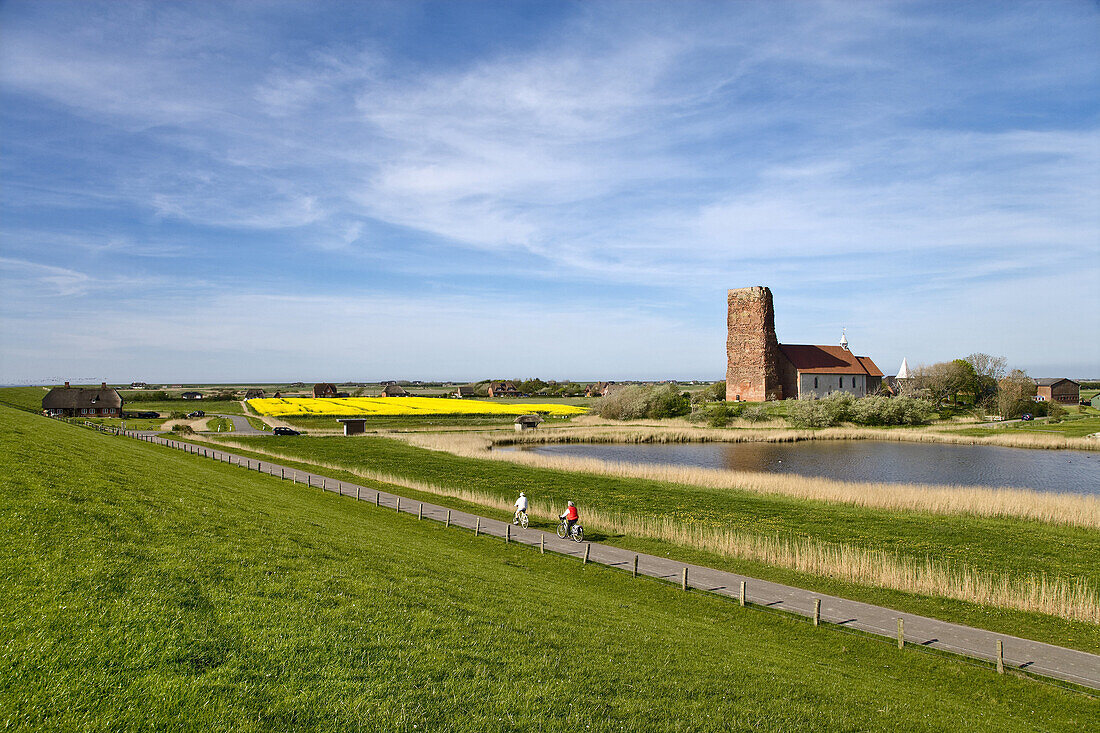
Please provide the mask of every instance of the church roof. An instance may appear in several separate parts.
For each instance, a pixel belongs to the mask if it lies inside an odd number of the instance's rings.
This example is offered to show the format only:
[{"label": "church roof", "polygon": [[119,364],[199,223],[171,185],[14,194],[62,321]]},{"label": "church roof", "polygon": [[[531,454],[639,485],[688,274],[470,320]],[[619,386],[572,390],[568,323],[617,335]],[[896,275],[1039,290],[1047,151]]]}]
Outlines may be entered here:
[{"label": "church roof", "polygon": [[816,345],[802,345],[780,344],[779,347],[798,372],[806,373],[829,374],[864,374],[875,377],[880,377],[884,375],[869,357],[855,355],[840,346]]}]

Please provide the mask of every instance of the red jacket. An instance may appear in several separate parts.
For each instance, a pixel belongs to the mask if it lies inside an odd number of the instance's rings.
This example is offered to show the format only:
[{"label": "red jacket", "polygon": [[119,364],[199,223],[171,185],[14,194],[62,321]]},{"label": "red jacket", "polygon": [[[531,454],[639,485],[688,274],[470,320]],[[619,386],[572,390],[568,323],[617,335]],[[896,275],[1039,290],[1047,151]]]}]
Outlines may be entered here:
[{"label": "red jacket", "polygon": [[574,521],[578,520],[579,515],[576,506],[571,506],[567,508],[566,519],[570,521]]}]

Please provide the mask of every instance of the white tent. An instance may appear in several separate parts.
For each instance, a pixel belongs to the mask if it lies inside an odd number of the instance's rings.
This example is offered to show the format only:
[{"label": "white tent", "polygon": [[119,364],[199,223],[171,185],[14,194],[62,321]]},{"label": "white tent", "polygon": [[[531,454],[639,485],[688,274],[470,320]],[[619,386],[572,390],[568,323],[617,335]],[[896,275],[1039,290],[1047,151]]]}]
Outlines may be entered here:
[{"label": "white tent", "polygon": [[904,357],[896,376],[896,379],[907,379],[912,378],[907,364],[907,361]]}]

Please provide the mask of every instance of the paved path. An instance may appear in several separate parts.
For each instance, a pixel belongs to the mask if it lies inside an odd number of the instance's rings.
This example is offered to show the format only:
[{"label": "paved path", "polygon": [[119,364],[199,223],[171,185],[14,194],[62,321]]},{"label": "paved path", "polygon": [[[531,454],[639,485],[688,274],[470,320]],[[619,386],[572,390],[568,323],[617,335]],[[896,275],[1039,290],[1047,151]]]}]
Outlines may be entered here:
[{"label": "paved path", "polygon": [[294,469],[273,462],[259,461],[206,447],[170,440],[148,432],[130,434],[137,437],[336,493],[460,527],[531,546],[542,546],[547,551],[582,558],[588,553],[588,561],[632,572],[637,557],[637,573],[682,584],[686,567],[688,587],[737,599],[745,583],[746,602],[812,617],[815,600],[820,600],[821,621],[896,639],[899,617],[904,622],[904,641],[995,663],[998,641],[1002,642],[1004,666],[1067,681],[1100,690],[1100,656],[1093,654],[973,628],[714,569],[594,543],[579,544],[540,530],[514,527],[510,522],[495,520]]}]

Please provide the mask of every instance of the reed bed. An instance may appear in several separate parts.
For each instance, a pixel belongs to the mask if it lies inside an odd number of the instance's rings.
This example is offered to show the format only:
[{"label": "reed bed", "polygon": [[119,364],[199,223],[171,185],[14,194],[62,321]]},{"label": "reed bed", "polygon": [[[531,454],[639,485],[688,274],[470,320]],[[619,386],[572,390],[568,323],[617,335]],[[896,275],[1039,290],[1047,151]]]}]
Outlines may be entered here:
[{"label": "reed bed", "polygon": [[1051,493],[1015,488],[973,487],[852,482],[816,477],[663,465],[614,462],[590,458],[550,456],[530,452],[489,450],[493,444],[560,442],[552,440],[517,440],[454,435],[419,435],[399,436],[413,445],[467,457],[508,461],[532,467],[665,482],[716,489],[732,489],[818,501],[836,502],[877,509],[910,510],[942,514],[967,514],[977,516],[1014,518],[1100,529],[1100,498],[1093,496]]},{"label": "reed bed", "polygon": [[[924,594],[1025,611],[1043,613],[1068,619],[1100,623],[1100,596],[1084,578],[1063,579],[1032,575],[1020,577],[978,572],[931,559],[918,561],[881,551],[872,551],[800,537],[769,536],[742,532],[729,527],[710,526],[669,518],[659,518],[586,509],[582,522],[591,531],[658,540],[735,559],[749,560],[819,576],[911,593]],[[445,486],[332,463],[310,461],[312,465],[353,474],[365,479],[464,501],[510,513],[514,504],[507,498],[486,492]],[[528,515],[539,520],[556,521],[562,509],[543,499],[530,502]],[[300,459],[232,441],[218,441],[219,445],[229,446],[288,460]]]}]

